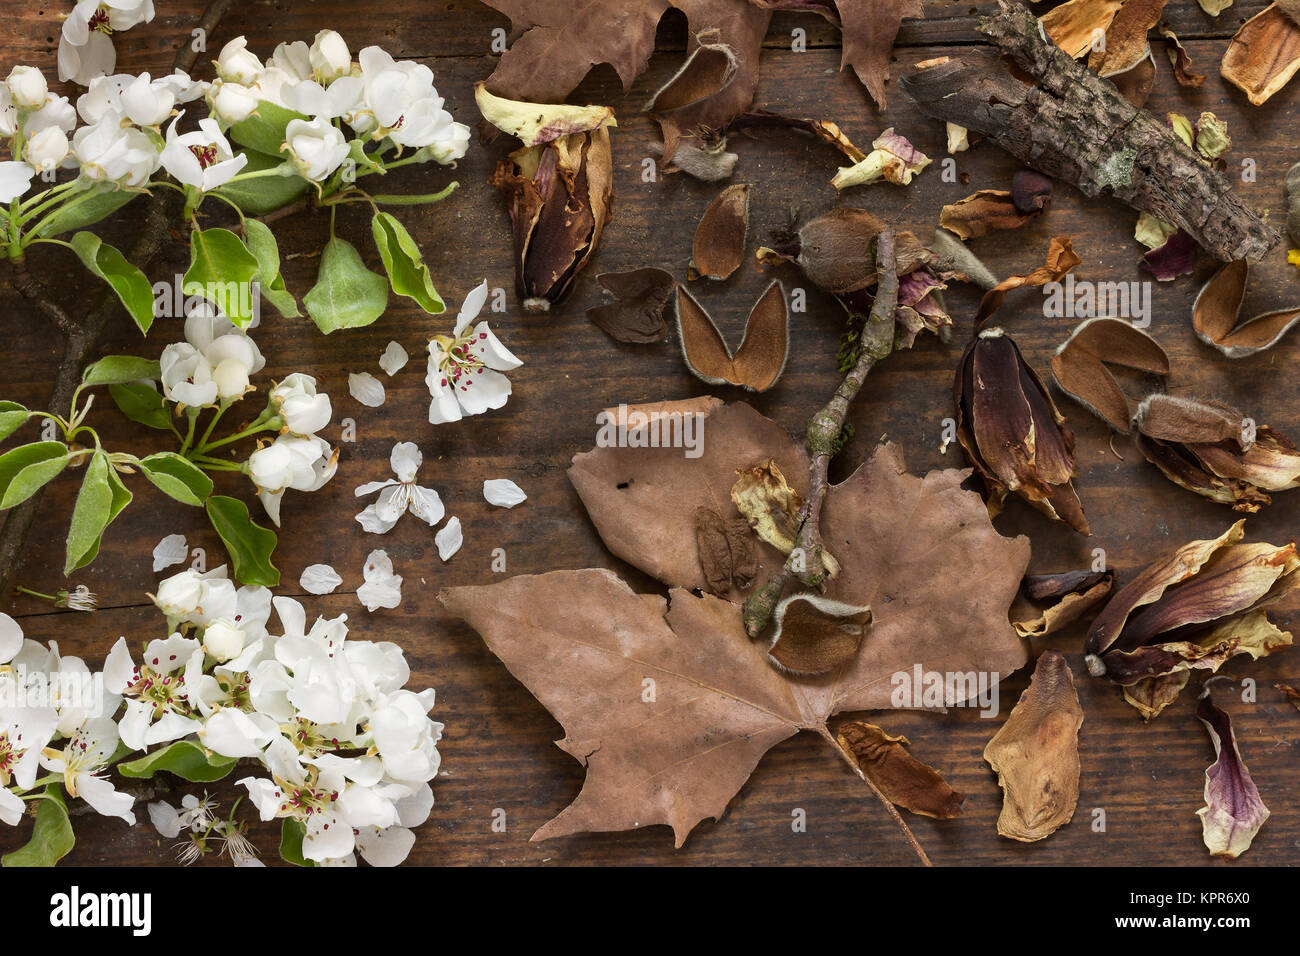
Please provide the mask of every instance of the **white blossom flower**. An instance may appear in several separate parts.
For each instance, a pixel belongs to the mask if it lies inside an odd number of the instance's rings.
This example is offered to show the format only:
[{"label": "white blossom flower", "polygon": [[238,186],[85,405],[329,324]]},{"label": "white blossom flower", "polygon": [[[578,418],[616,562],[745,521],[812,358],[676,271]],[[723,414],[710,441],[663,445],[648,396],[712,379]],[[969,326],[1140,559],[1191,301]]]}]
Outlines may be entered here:
[{"label": "white blossom flower", "polygon": [[47,81],[40,70],[32,67],[19,65],[13,68],[5,81],[13,103],[18,109],[26,111],[35,111],[44,105],[48,91]]},{"label": "white blossom flower", "polygon": [[309,46],[305,41],[295,41],[290,43],[280,42],[266,61],[266,69],[279,69],[296,83],[312,79],[313,71]]},{"label": "white blossom flower", "polygon": [[361,78],[346,76],[338,79],[325,86],[313,79],[309,79],[283,84],[280,90],[280,96],[285,106],[296,111],[321,119],[329,120],[354,114],[361,104],[363,89]]},{"label": "white blossom flower", "polygon": [[364,106],[350,123],[357,133],[379,139],[387,137],[400,146],[420,149],[428,146],[439,162],[450,162],[463,156],[468,146],[469,128],[453,120],[433,85],[433,74],[426,66],[410,61],[397,62],[377,45],[363,48],[358,56],[364,92]]},{"label": "white blossom flower", "polygon": [[309,49],[309,59],[313,74],[316,80],[323,85],[328,85],[334,80],[345,75],[350,71],[352,63],[350,52],[346,43],[340,34],[332,30],[322,30],[317,33]]},{"label": "white blossom flower", "polygon": [[317,117],[311,120],[293,119],[286,126],[286,148],[295,167],[303,178],[313,182],[321,182],[337,170],[348,157],[350,149],[341,132],[324,117]]},{"label": "white blossom flower", "polygon": [[119,739],[118,727],[108,717],[96,717],[88,720],[73,733],[62,750],[47,746],[41,753],[41,766],[51,772],[63,775],[65,788],[69,796],[83,798],[98,814],[120,818],[130,825],[136,824],[132,808],[135,799],[129,794],[118,792],[111,782],[98,774],[106,765],[116,750]]},{"label": "white blossom flower", "polygon": [[146,647],[143,660],[138,666],[134,661],[123,637],[118,639],[106,659],[104,670],[105,687],[112,693],[121,694],[125,700],[125,713],[116,725],[122,740],[133,750],[144,750],[151,746],[176,740],[198,731],[202,725],[197,718],[198,711],[190,699],[184,673],[187,662],[200,647],[199,641],[174,633],[168,637],[151,641]]},{"label": "white blossom flower", "polygon": [[183,828],[196,833],[204,833],[215,821],[213,812],[218,806],[217,801],[210,799],[205,791],[202,797],[192,794],[184,795],[179,809],[164,800],[156,801],[147,805],[150,820],[159,834],[165,838],[172,839],[178,836]]},{"label": "white blossom flower", "polygon": [[247,334],[206,302],[192,310],[185,324],[185,342],[168,345],[160,356],[162,392],[169,400],[181,405],[199,407],[215,404],[218,399],[235,400],[247,393],[249,377],[264,368],[265,361],[259,349]]},{"label": "white blossom flower", "polygon": [[459,551],[463,544],[463,536],[461,523],[458,517],[452,516],[446,523],[435,535],[435,543],[441,560],[447,562],[453,555]]},{"label": "white blossom flower", "polygon": [[23,195],[29,189],[31,181],[36,174],[36,170],[26,162],[16,161],[0,161],[0,203],[6,204]]},{"label": "white blossom flower", "polygon": [[12,101],[12,97],[6,85],[0,85],[0,137],[12,137],[17,130],[18,120],[17,111]]},{"label": "white blossom flower", "polygon": [[379,359],[379,365],[384,372],[391,377],[406,366],[409,360],[408,352],[396,341],[390,341]]},{"label": "white blossom flower", "polygon": [[183,110],[168,128],[165,147],[160,156],[161,165],[180,182],[204,192],[217,188],[227,183],[244,168],[248,161],[247,153],[235,155],[229,142],[214,119],[206,117],[199,121],[199,129],[178,135],[177,129],[184,114]]},{"label": "white blossom flower", "polygon": [[329,481],[337,470],[338,452],[330,447],[328,442],[317,436],[301,436],[287,432],[280,435],[270,444],[259,448],[248,459],[249,476],[257,487],[259,497],[268,515],[276,525],[280,527],[280,502],[284,491],[288,489],[309,492],[317,490]]},{"label": "white blossom flower", "polygon": [[28,164],[37,172],[50,172],[59,167],[69,155],[70,143],[66,134],[55,125],[44,129],[28,140],[24,152]]},{"label": "white blossom flower", "polygon": [[247,47],[247,38],[240,35],[226,43],[221,50],[215,63],[218,74],[222,80],[248,86],[253,85],[263,71],[263,64]]},{"label": "white blossom flower", "polygon": [[304,569],[299,580],[300,586],[309,593],[317,595],[329,594],[336,590],[342,583],[342,579],[331,566],[324,564],[313,564]]},{"label": "white blossom flower", "polygon": [[218,79],[208,86],[207,100],[211,112],[223,126],[229,126],[247,119],[256,111],[260,97],[257,88]]},{"label": "white blossom flower", "polygon": [[171,534],[160,540],[153,550],[153,562],[152,569],[155,573],[182,562],[188,557],[189,553],[187,538],[182,534]]},{"label": "white blossom flower", "polygon": [[125,187],[135,188],[143,186],[158,167],[160,151],[146,134],[132,126],[124,128],[110,111],[96,123],[77,129],[73,136],[72,148],[81,168],[81,175],[92,180],[116,183]]},{"label": "white blossom flower", "polygon": [[390,465],[397,478],[363,484],[355,489],[355,495],[361,497],[380,491],[378,499],[355,516],[366,532],[385,533],[394,527],[401,515],[409,510],[432,527],[443,519],[445,508],[437,491],[416,485],[416,475],[422,463],[422,455],[415,443],[404,442],[393,445],[390,455]]},{"label": "white blossom flower", "polygon": [[353,398],[363,405],[369,407],[378,407],[384,404],[386,396],[383,384],[369,372],[349,373],[349,391]]},{"label": "white blossom flower", "polygon": [[486,501],[490,504],[508,509],[512,508],[526,500],[527,496],[517,484],[508,479],[488,479],[483,482],[483,494]]},{"label": "white blossom flower", "polygon": [[363,569],[364,582],[357,592],[357,597],[368,611],[372,612],[380,608],[395,608],[401,603],[401,586],[404,579],[399,575],[395,574],[391,560],[383,549],[377,549],[370,552]]},{"label": "white blossom flower", "polygon": [[451,336],[436,336],[430,341],[426,381],[432,397],[428,420],[435,424],[457,421],[466,415],[475,415],[505,406],[511,391],[510,381],[502,373],[524,364],[501,344],[484,320],[471,329],[470,324],[478,315],[487,299],[488,289],[486,280],[467,295]]},{"label": "white blossom flower", "polygon": [[116,56],[111,37],[112,33],[124,31],[154,18],[153,0],[79,0],[63,24],[58,51],[59,76],[61,81],[72,81],[85,86],[96,77],[113,72]]},{"label": "white blossom flower", "polygon": [[271,390],[269,398],[272,405],[283,420],[289,431],[299,435],[313,435],[329,424],[332,416],[332,404],[327,394],[318,391],[315,377],[302,373],[291,373]]},{"label": "white blossom flower", "polygon": [[57,597],[56,604],[74,611],[87,612],[93,612],[97,607],[97,595],[89,590],[87,586],[83,584],[75,587],[70,590],[59,590]]},{"label": "white blossom flower", "polygon": [[163,580],[153,598],[154,603],[168,618],[169,626],[174,628],[183,623],[204,627],[219,619],[232,619],[238,614],[239,593],[234,582],[227,578],[227,566],[223,565],[209,571],[201,572],[188,568]]},{"label": "white blossom flower", "polygon": [[[148,72],[131,77],[121,86],[118,102],[126,118],[138,126],[157,128],[171,116],[178,99],[177,76],[165,77],[154,80]],[[81,112],[81,101],[84,96],[78,100],[78,111]]]}]

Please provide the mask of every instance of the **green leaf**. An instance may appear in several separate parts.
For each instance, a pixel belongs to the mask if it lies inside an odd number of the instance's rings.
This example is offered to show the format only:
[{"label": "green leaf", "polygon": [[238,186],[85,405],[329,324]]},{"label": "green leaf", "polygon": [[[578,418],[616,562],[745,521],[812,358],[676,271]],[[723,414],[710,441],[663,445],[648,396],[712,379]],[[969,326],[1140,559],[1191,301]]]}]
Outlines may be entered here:
[{"label": "green leaf", "polygon": [[7,438],[23,424],[28,419],[28,410],[20,404],[9,401],[0,401],[0,440]]},{"label": "green leaf", "polygon": [[171,428],[169,410],[164,396],[154,388],[141,382],[109,386],[110,395],[121,411],[131,420],[159,430],[167,430]]},{"label": "green leaf", "polygon": [[[309,185],[305,179],[295,174],[286,176],[266,176],[233,181],[217,189],[217,193],[233,202],[247,215],[258,216],[267,214],[290,204],[306,193]],[[280,157],[247,149],[248,162],[242,172],[257,172],[281,166],[284,160]]]},{"label": "green leaf", "polygon": [[30,235],[35,238],[50,238],[72,230],[85,228],[100,221],[141,195],[143,191],[127,190],[110,183],[96,183],[86,189],[72,190],[58,207],[32,228]]},{"label": "green leaf", "polygon": [[371,324],[384,313],[388,298],[388,284],[383,277],[366,268],[359,253],[350,243],[336,237],[330,240],[323,251],[316,285],[306,295],[303,301],[309,315],[321,331],[327,334],[337,329],[361,327]]},{"label": "green leaf", "polygon": [[443,200],[458,187],[458,182],[452,182],[445,188],[437,193],[408,195],[372,195],[371,199],[379,205],[414,205],[434,203]]},{"label": "green leaf", "polygon": [[214,495],[207,498],[206,507],[210,522],[221,538],[231,558],[234,578],[242,584],[274,587],[279,584],[280,573],[270,560],[278,541],[275,533],[254,523],[251,519],[247,506],[240,500],[232,497]]},{"label": "green leaf", "polygon": [[129,263],[119,250],[103,241],[95,234],[83,231],[75,234],[70,241],[71,247],[83,264],[90,272],[108,283],[142,332],[147,332],[154,320],[154,299],[152,285],[141,270]]},{"label": "green leaf", "polygon": [[436,291],[417,244],[403,225],[391,214],[377,211],[372,220],[372,233],[394,292],[412,299],[428,313],[437,314],[445,312],[445,304]]},{"label": "green leaf", "polygon": [[134,760],[118,764],[116,769],[124,777],[136,779],[149,779],[164,770],[189,782],[215,782],[227,776],[235,766],[238,760],[207,751],[198,743],[187,740],[179,740]]},{"label": "green leaf", "polygon": [[60,442],[48,441],[19,446],[0,456],[0,510],[10,508],[24,501],[60,473],[67,465],[69,454],[67,446]]},{"label": "green leaf", "polygon": [[187,505],[201,506],[212,492],[213,484],[208,475],[186,458],[171,452],[159,452],[140,459],[140,469],[148,480],[167,495]]},{"label": "green leaf", "polygon": [[287,290],[280,269],[280,257],[277,242],[270,228],[256,219],[246,219],[244,223],[244,234],[247,247],[259,262],[258,282],[260,294],[284,317],[289,318],[301,315],[296,299]]},{"label": "green leaf", "polygon": [[90,563],[97,557],[104,532],[108,526],[132,500],[132,496],[120,479],[102,450],[96,450],[88,464],[74,508],[67,540],[64,576]]},{"label": "green leaf", "polygon": [[53,867],[74,848],[75,839],[62,793],[57,784],[50,784],[45,789],[38,808],[32,835],[28,843],[19,849],[4,855],[0,860],[0,865],[7,867]]},{"label": "green leaf", "polygon": [[252,302],[252,283],[259,273],[259,262],[235,233],[222,227],[191,232],[191,264],[183,278],[182,291],[187,295],[202,295],[228,316],[233,323],[241,328],[247,326],[253,317]]},{"label": "green leaf", "polygon": [[229,137],[236,142],[260,153],[275,156],[279,155],[282,147],[286,141],[286,126],[294,119],[308,119],[307,116],[268,101],[259,101],[254,113],[246,119],[230,126]]},{"label": "green leaf", "polygon": [[122,384],[145,381],[159,381],[161,374],[159,361],[132,356],[118,356],[108,356],[86,367],[82,377],[82,386],[92,386]]},{"label": "green leaf", "polygon": [[302,851],[302,846],[306,831],[305,825],[300,821],[287,817],[282,819],[281,840],[279,849],[281,858],[287,862],[300,867],[312,867],[316,866],[315,862],[305,858]]}]

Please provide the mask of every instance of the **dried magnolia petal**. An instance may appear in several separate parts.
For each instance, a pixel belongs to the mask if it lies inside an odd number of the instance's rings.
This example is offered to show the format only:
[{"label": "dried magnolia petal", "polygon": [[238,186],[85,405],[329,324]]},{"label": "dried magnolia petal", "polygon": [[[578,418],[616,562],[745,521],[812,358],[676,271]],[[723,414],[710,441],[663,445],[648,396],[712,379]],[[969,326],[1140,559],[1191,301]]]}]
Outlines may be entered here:
[{"label": "dried magnolia petal", "polygon": [[1190,679],[1190,671],[1185,670],[1143,679],[1122,688],[1125,701],[1138,710],[1144,720],[1148,722],[1176,700]]},{"label": "dried magnolia petal", "polygon": [[516,137],[526,146],[536,146],[550,142],[562,136],[589,131],[606,126],[617,126],[612,108],[599,106],[573,106],[565,104],[537,104],[507,99],[490,93],[482,82],[475,85],[475,101],[484,119],[501,131]]},{"label": "dried magnolia petal", "polygon": [[773,128],[791,129],[808,133],[833,146],[855,164],[866,158],[866,154],[851,141],[838,124],[830,121],[793,117],[766,110],[753,110],[737,116],[730,126],[730,130]]},{"label": "dried magnolia petal", "polygon": [[1292,307],[1261,314],[1243,322],[1238,322],[1249,279],[1249,264],[1243,259],[1227,264],[1209,280],[1198,295],[1193,306],[1193,325],[1198,337],[1230,358],[1242,358],[1271,347],[1300,320],[1300,307]]},{"label": "dried magnolia petal", "polygon": [[751,529],[743,518],[726,519],[714,509],[699,506],[694,515],[695,538],[701,567],[709,590],[723,596],[733,589],[744,590],[751,585],[758,570],[758,560]]},{"label": "dried magnolia petal", "polygon": [[736,184],[726,188],[711,202],[700,221],[695,234],[691,267],[695,274],[709,279],[723,280],[731,276],[739,267],[743,259],[748,227],[749,189],[748,184]]},{"label": "dried magnolia petal", "polygon": [[965,127],[950,122],[946,124],[946,146],[948,154],[954,154],[966,151],[970,148],[969,132]]},{"label": "dried magnolia petal", "polygon": [[1097,318],[1084,321],[1057,350],[1051,361],[1053,378],[1061,389],[1117,431],[1128,433],[1133,412],[1132,404],[1107,364],[1113,364],[1159,376],[1167,376],[1169,372],[1168,356],[1154,339],[1128,322],[1112,318]]},{"label": "dried magnolia petal", "polygon": [[1261,105],[1288,83],[1300,68],[1300,26],[1276,2],[1247,21],[1232,38],[1221,64],[1221,75],[1245,93],[1252,104]]},{"label": "dried magnolia petal", "polygon": [[911,812],[937,819],[951,819],[961,815],[964,795],[950,787],[939,772],[912,756],[908,749],[910,744],[906,737],[890,735],[876,725],[860,721],[841,724],[836,731],[838,745],[854,759],[859,769],[890,802]]},{"label": "dried magnolia petal", "polygon": [[1197,706],[1197,716],[1206,728],[1215,749],[1216,761],[1205,771],[1204,807],[1196,812],[1202,822],[1204,842],[1211,855],[1236,859],[1249,848],[1254,838],[1271,813],[1264,804],[1241,756],[1228,714],[1212,702],[1207,685]]},{"label": "dried magnolia petal", "polygon": [[[731,497],[737,508],[760,539],[787,555],[793,550],[799,526],[799,513],[803,503],[801,496],[788,483],[774,459],[770,459],[764,464],[737,472],[737,479],[731,490]],[[839,564],[827,550],[822,553],[823,564],[828,575],[833,578],[839,573]]]},{"label": "dried magnolia petal", "polygon": [[776,383],[785,367],[789,345],[788,311],[782,285],[774,281],[760,297],[748,316],[745,337],[733,355],[709,315],[684,286],[678,286],[676,301],[676,321],[684,358],[691,372],[712,385],[733,384],[761,393]]},{"label": "dried magnolia petal", "polygon": [[975,322],[977,329],[1002,305],[1009,291],[1025,287],[1039,287],[1050,282],[1058,282],[1082,261],[1072,248],[1071,239],[1061,236],[1051,240],[1044,265],[1025,275],[1015,275],[1007,277],[987,292],[982,298]]},{"label": "dried magnolia petal", "polygon": [[1180,86],[1188,88],[1200,88],[1204,82],[1205,75],[1194,71],[1189,55],[1175,33],[1170,29],[1163,25],[1159,29],[1160,34],[1167,40],[1166,52],[1174,71],[1176,79]]},{"label": "dried magnolia petal", "polygon": [[1194,271],[1199,247],[1189,234],[1179,228],[1167,237],[1164,243],[1145,254],[1140,261],[1140,266],[1155,277],[1158,281],[1170,281]]},{"label": "dried magnolia petal", "polygon": [[996,772],[1005,797],[997,826],[1001,836],[1024,842],[1040,841],[1071,820],[1077,805],[1080,773],[1077,733],[1084,719],[1073,678],[1063,655],[1050,649],[1039,656],[1031,682],[1007,719],[984,750],[984,758]]},{"label": "dried magnolia petal", "polygon": [[873,143],[873,149],[859,162],[850,167],[842,167],[831,180],[833,186],[839,191],[853,186],[873,183],[882,179],[896,185],[905,186],[932,161],[891,127],[883,132]]},{"label": "dried magnolia petal", "polygon": [[1132,69],[1150,55],[1147,34],[1158,22],[1167,0],[1125,0],[1124,5],[1114,14],[1104,33],[1104,41],[1099,44],[1089,44],[1092,48],[1087,65],[1101,76],[1111,78]]},{"label": "dried magnolia petal", "polygon": [[1213,17],[1217,17],[1226,9],[1232,6],[1234,0],[1197,0],[1198,4],[1205,13]]},{"label": "dried magnolia petal", "polygon": [[1039,210],[1026,213],[1017,209],[1011,191],[987,189],[978,191],[953,204],[946,205],[941,209],[940,225],[963,239],[969,239],[983,236],[995,231],[1016,229],[1038,214]]},{"label": "dried magnolia petal", "polygon": [[1031,638],[1044,637],[1060,630],[1077,620],[1102,601],[1111,591],[1116,576],[1113,571],[1077,571],[1064,573],[1026,576],[1022,584],[1022,592],[1032,600],[1040,603],[1054,601],[1036,620],[1012,622],[1020,636]]},{"label": "dried magnolia petal", "polygon": [[1040,23],[1050,39],[1071,56],[1077,58],[1090,50],[1098,37],[1105,34],[1118,13],[1124,5],[1124,0],[1070,0],[1040,16]]},{"label": "dried magnolia petal", "polygon": [[668,326],[662,314],[676,286],[676,279],[669,273],[659,268],[643,268],[623,273],[605,273],[597,276],[597,281],[617,298],[615,302],[586,310],[588,319],[615,340],[628,343],[645,344],[661,340],[667,332]]},{"label": "dried magnolia petal", "polygon": [[827,673],[850,663],[857,654],[871,619],[870,607],[850,605],[827,599],[817,594],[805,593],[790,596],[778,604],[773,615],[773,633],[768,647],[769,661],[783,672],[801,676],[810,676]]}]

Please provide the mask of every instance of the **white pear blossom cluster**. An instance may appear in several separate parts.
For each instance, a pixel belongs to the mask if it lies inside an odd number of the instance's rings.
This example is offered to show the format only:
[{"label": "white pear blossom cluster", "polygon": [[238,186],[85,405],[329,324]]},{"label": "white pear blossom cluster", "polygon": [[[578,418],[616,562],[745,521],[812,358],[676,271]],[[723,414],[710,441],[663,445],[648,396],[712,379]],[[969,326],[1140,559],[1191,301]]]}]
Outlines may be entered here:
[{"label": "white pear blossom cluster", "polygon": [[300,177],[319,183],[334,173],[352,155],[351,140],[391,143],[398,151],[417,150],[416,159],[448,164],[464,156],[469,144],[469,126],[455,122],[434,86],[432,71],[415,61],[397,61],[377,45],[363,48],[354,60],[344,38],[334,30],[321,30],[310,45],[303,41],[279,44],[263,64],[241,36],[224,45],[216,62],[218,77],[208,88],[207,97],[212,115],[224,126],[243,121],[257,111],[260,100],[302,114],[287,123],[284,150]]},{"label": "white pear blossom cluster", "polygon": [[265,366],[265,361],[254,339],[209,303],[203,300],[191,308],[185,322],[185,341],[166,345],[160,357],[162,391],[166,398],[180,406],[198,408],[237,401],[253,389],[249,379]]},{"label": "white pear blossom cluster", "polygon": [[292,373],[271,390],[269,407],[283,423],[281,431],[273,441],[258,448],[248,459],[247,470],[265,510],[276,526],[280,526],[281,497],[287,489],[313,493],[323,487],[337,472],[338,451],[316,433],[328,424],[333,413],[328,395],[318,391],[315,378],[304,373]]},{"label": "white pear blossom cluster", "polygon": [[153,19],[155,12],[152,0],[79,0],[63,22],[57,56],[58,60],[59,79],[85,86],[97,77],[112,73],[116,64],[116,52],[111,36]]}]

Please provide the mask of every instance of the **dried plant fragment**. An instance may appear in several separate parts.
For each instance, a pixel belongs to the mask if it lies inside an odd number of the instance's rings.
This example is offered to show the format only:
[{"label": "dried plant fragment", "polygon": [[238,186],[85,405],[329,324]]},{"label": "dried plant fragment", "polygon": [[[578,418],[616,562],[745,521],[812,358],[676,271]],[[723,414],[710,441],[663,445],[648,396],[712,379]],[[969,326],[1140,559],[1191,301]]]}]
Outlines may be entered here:
[{"label": "dried plant fragment", "polygon": [[1016,208],[1011,191],[988,189],[978,191],[953,204],[946,205],[941,209],[940,225],[963,239],[969,239],[983,236],[995,231],[1008,230],[1018,228],[1038,214],[1041,210],[1023,212]]},{"label": "dried plant fragment", "polygon": [[1061,389],[1118,432],[1128,433],[1134,408],[1107,363],[1163,377],[1169,375],[1169,359],[1163,348],[1153,338],[1126,321],[1113,318],[1096,318],[1083,321],[1057,350],[1051,361],[1053,378]]},{"label": "dried plant fragment", "polygon": [[856,657],[871,620],[870,607],[844,604],[810,593],[793,594],[779,603],[773,615],[773,632],[767,647],[771,663],[785,673],[806,676],[825,674],[848,664]]},{"label": "dried plant fragment", "polygon": [[1246,653],[1256,660],[1292,643],[1291,635],[1276,628],[1262,610],[1300,586],[1295,545],[1242,544],[1244,521],[1238,521],[1217,539],[1193,541],[1152,564],[1116,593],[1089,628],[1085,644],[1085,660],[1091,674],[1127,687],[1149,678],[1195,669],[1213,672],[1233,656]]},{"label": "dried plant fragment", "polygon": [[1131,70],[1150,55],[1148,33],[1159,21],[1167,0],[1125,0],[1124,4],[1113,16],[1104,33],[1104,43],[1090,44],[1092,50],[1087,65],[1103,77],[1111,78]]},{"label": "dried plant fragment", "polygon": [[929,248],[939,261],[947,262],[958,278],[972,283],[987,291],[997,285],[998,280],[983,262],[962,242],[950,232],[944,229],[936,229],[934,235],[928,244]]},{"label": "dried plant fragment", "polygon": [[1002,305],[1009,291],[1026,287],[1040,287],[1050,282],[1058,282],[1082,261],[1073,249],[1071,239],[1062,236],[1051,239],[1044,265],[1027,274],[1009,276],[987,291],[982,298],[975,321],[976,329]]},{"label": "dried plant fragment", "polygon": [[731,276],[740,266],[743,260],[748,228],[749,206],[749,187],[746,183],[726,187],[710,204],[699,222],[694,238],[691,271],[700,276],[716,280],[723,280]]},{"label": "dried plant fragment", "polygon": [[676,279],[669,273],[659,268],[643,268],[623,273],[604,273],[597,276],[597,281],[616,298],[615,302],[587,309],[587,317],[591,322],[615,340],[628,343],[645,344],[662,340],[668,329],[663,312],[676,286]]},{"label": "dried plant fragment", "polygon": [[1120,95],[1138,109],[1144,108],[1154,84],[1157,69],[1154,56],[1149,46],[1141,60],[1134,66],[1123,72],[1109,75],[1106,77],[1116,88]]},{"label": "dried plant fragment", "polygon": [[830,181],[837,190],[884,180],[896,185],[905,186],[919,173],[930,164],[931,160],[891,127],[872,142],[873,150],[853,166],[841,168]]},{"label": "dried plant fragment", "polygon": [[1012,623],[1018,633],[1027,638],[1045,637],[1062,629],[1080,618],[1104,599],[1113,588],[1115,577],[1114,571],[1081,571],[1026,576],[1021,587],[1022,593],[1031,600],[1040,603],[1053,602],[1037,619]]},{"label": "dried plant fragment", "polygon": [[958,441],[984,482],[991,515],[999,514],[1008,493],[1018,495],[1036,509],[1086,535],[1090,530],[1071,480],[1074,475],[1074,438],[1038,375],[1026,364],[1015,342],[999,328],[980,331],[967,348],[959,364],[954,384]]},{"label": "dried plant fragment", "polygon": [[1300,247],[1300,161],[1290,168],[1285,179],[1288,208],[1287,219],[1287,229],[1293,245]]},{"label": "dried plant fragment", "polygon": [[1063,654],[1049,650],[1039,656],[1031,682],[1007,719],[986,747],[983,756],[997,774],[1005,796],[997,825],[999,835],[1026,843],[1042,840],[1071,820],[1078,800],[1080,769],[1077,734],[1084,720],[1073,678]]},{"label": "dried plant fragment", "polygon": [[1194,239],[1183,230],[1179,229],[1171,233],[1162,245],[1152,249],[1141,258],[1140,263],[1141,268],[1153,275],[1158,281],[1170,281],[1184,275],[1192,273],[1195,269],[1198,247]]},{"label": "dried plant fragment", "polygon": [[1256,425],[1236,409],[1217,402],[1204,402],[1155,394],[1144,401],[1135,418],[1139,433],[1138,447],[1147,459],[1178,485],[1217,502],[1232,505],[1235,511],[1253,513],[1271,502],[1268,492],[1284,491],[1300,486],[1300,454],[1293,442],[1266,425]]},{"label": "dried plant fragment", "polygon": [[476,103],[484,119],[503,132],[516,137],[527,147],[545,144],[565,135],[584,132],[610,125],[617,125],[612,108],[600,106],[575,106],[564,104],[546,106],[503,98],[490,93],[482,82],[475,86]]},{"label": "dried plant fragment", "polygon": [[1300,68],[1300,25],[1282,9],[1281,5],[1274,3],[1242,25],[1230,42],[1221,64],[1221,75],[1245,93],[1253,105],[1260,106],[1286,85]]},{"label": "dried plant fragment", "polygon": [[685,287],[678,286],[676,301],[676,322],[684,358],[690,372],[712,385],[731,384],[761,393],[776,383],[785,367],[789,345],[788,311],[782,285],[774,281],[760,297],[749,315],[744,339],[735,353],[731,353],[715,323]]},{"label": "dried plant fragment", "polygon": [[1280,691],[1287,700],[1300,711],[1300,690],[1291,685],[1283,683],[1274,683],[1275,688]]},{"label": "dried plant fragment", "polygon": [[961,815],[964,795],[950,787],[939,772],[914,757],[908,749],[910,742],[904,736],[892,736],[877,726],[863,721],[851,721],[840,725],[836,731],[838,745],[854,758],[859,768],[890,802],[911,812],[937,819],[951,819]]},{"label": "dried plant fragment", "polygon": [[1124,0],[1071,0],[1049,11],[1038,19],[1050,40],[1072,57],[1077,58],[1090,50],[1101,36],[1105,36],[1112,22],[1124,5]]},{"label": "dried plant fragment", "polygon": [[1138,710],[1144,720],[1148,722],[1160,713],[1178,698],[1190,679],[1191,671],[1184,670],[1149,678],[1145,678],[1122,688],[1125,701]]},{"label": "dried plant fragment", "polygon": [[[596,249],[612,205],[612,164],[608,127],[616,124],[611,111],[590,107],[575,113],[573,106],[514,103],[490,96],[480,84],[476,91],[485,116],[494,115],[513,127],[520,127],[520,116],[534,110],[534,118],[522,130],[536,139],[557,127],[574,130],[520,149],[501,159],[489,183],[506,194],[512,229],[517,290],[528,312],[545,312],[568,295],[574,279]],[[578,116],[592,124],[587,128],[575,128]]]},{"label": "dried plant fragment", "polygon": [[1234,0],[1197,0],[1198,4],[1205,13],[1213,17],[1218,17],[1225,10],[1233,5]]},{"label": "dried plant fragment", "polygon": [[1212,856],[1236,859],[1249,848],[1255,836],[1271,814],[1264,804],[1241,756],[1228,714],[1213,703],[1207,686],[1199,700],[1196,713],[1209,734],[1216,753],[1215,762],[1205,771],[1204,807],[1196,812],[1202,822],[1204,843]]},{"label": "dried plant fragment", "polygon": [[1053,191],[1052,179],[1032,169],[1022,169],[1013,174],[1011,196],[1015,208],[1025,215],[1045,210],[1050,204]]},{"label": "dried plant fragment", "polygon": [[1300,320],[1300,306],[1266,312],[1241,322],[1239,318],[1249,279],[1249,264],[1241,259],[1227,264],[1209,280],[1198,295],[1193,306],[1193,325],[1197,335],[1205,343],[1213,346],[1230,358],[1242,358],[1270,348]]},{"label": "dried plant fragment", "polygon": [[[783,554],[788,555],[794,548],[800,522],[800,513],[804,502],[799,493],[791,487],[774,459],[769,459],[765,464],[738,471],[730,496],[737,508],[761,540],[771,545]],[[839,564],[830,553],[823,551],[822,558],[826,572],[831,578],[839,573]]]},{"label": "dried plant fragment", "polygon": [[1202,86],[1206,76],[1193,70],[1189,55],[1174,31],[1163,25],[1158,32],[1167,40],[1166,51],[1175,75],[1176,79],[1180,86],[1187,88],[1198,88]]},{"label": "dried plant fragment", "polygon": [[715,510],[707,507],[698,507],[695,512],[695,535],[700,564],[710,592],[725,595],[733,588],[743,590],[749,587],[757,573],[757,557],[751,529],[743,518],[726,519]]}]

